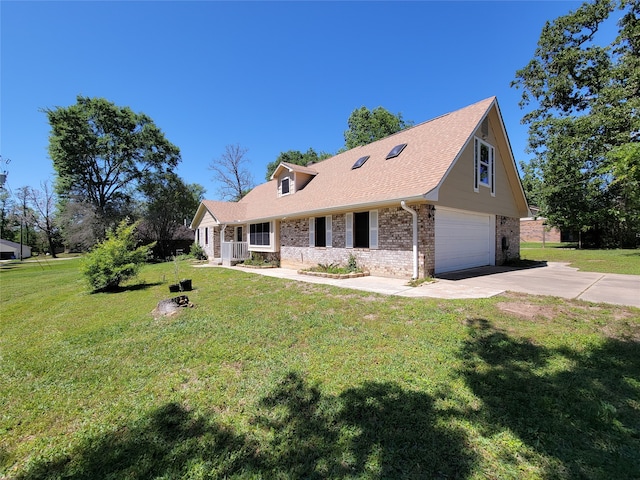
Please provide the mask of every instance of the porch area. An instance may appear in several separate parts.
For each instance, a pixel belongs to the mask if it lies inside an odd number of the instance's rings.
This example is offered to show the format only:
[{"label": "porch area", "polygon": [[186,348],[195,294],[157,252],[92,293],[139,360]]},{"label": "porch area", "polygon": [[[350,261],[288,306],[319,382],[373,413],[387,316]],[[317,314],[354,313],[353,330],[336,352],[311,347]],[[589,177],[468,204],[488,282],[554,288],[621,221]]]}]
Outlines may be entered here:
[{"label": "porch area", "polygon": [[235,241],[227,242],[223,241],[221,244],[221,263],[225,266],[231,266],[237,263],[248,259],[250,255],[248,246],[248,242],[239,242]]}]

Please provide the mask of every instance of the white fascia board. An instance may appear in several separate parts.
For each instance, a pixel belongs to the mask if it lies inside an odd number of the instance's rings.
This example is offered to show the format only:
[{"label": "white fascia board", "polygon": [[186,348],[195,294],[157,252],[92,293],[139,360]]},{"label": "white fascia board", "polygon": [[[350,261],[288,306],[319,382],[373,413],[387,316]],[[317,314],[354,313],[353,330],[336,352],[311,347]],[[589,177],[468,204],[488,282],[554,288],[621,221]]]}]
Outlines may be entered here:
[{"label": "white fascia board", "polygon": [[391,199],[380,201],[359,203],[321,209],[296,212],[274,216],[247,220],[243,223],[257,223],[275,220],[283,220],[289,218],[304,218],[329,215],[339,212],[362,210],[368,210],[393,206],[400,206],[400,202],[404,200],[406,203],[421,202],[427,200],[424,195],[410,197],[402,197],[395,199]]}]

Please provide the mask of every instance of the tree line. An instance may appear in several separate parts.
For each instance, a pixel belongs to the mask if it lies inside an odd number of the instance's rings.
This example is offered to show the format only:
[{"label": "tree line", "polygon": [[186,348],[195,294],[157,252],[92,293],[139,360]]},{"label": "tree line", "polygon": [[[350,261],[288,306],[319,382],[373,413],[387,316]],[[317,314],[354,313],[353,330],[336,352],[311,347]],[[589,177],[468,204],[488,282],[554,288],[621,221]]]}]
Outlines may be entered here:
[{"label": "tree line", "polygon": [[[532,162],[520,164],[524,172],[523,183],[530,203],[539,207],[549,224],[577,234],[584,245],[599,247],[633,247],[638,245],[640,228],[640,2],[631,0],[597,0],[586,2],[573,12],[546,23],[541,33],[533,59],[523,68],[517,71],[512,85],[522,90],[521,107],[529,109],[522,121],[529,126],[529,149],[534,155]],[[615,24],[618,30],[614,39],[607,43],[605,32],[612,30]]]},{"label": "tree line", "polygon": [[[72,106],[43,109],[50,125],[48,151],[55,173],[54,183],[43,182],[38,189],[27,186],[20,188],[12,197],[7,190],[0,190],[0,237],[32,246],[38,251],[47,252],[54,256],[62,246],[67,251],[83,252],[108,239],[110,231],[123,230],[122,221],[126,219],[137,224],[136,233],[139,242],[153,245],[153,255],[159,259],[173,256],[179,247],[188,248],[194,236],[186,227],[204,196],[205,190],[202,185],[185,183],[174,171],[181,160],[179,148],[171,143],[148,116],[117,105],[105,99],[79,96]],[[238,201],[255,186],[246,165],[248,150],[238,145],[227,145],[224,153],[209,165],[221,187],[218,193],[221,199]],[[393,115],[380,107],[372,111],[364,107],[354,111],[349,120],[350,131],[345,132],[345,149],[361,144],[363,138],[376,139],[390,134],[407,125],[399,115]],[[294,151],[283,152],[267,166],[267,179],[281,161],[303,165],[330,157],[327,153],[318,154],[311,148],[305,153]],[[357,136],[351,126],[357,124],[360,131]],[[365,127],[365,117],[369,117],[370,125]]]},{"label": "tree line", "polygon": [[[345,145],[338,153],[376,141],[413,125],[413,121],[405,121],[401,113],[393,114],[381,106],[371,110],[363,106],[352,111],[347,121],[349,127],[344,133]],[[249,160],[247,156],[248,149],[242,147],[238,144],[227,145],[223,154],[212,161],[209,167],[215,174],[217,179],[222,185],[218,191],[219,197],[225,200],[238,201],[244,197],[255,185],[253,178],[247,166]],[[311,147],[305,152],[290,150],[282,152],[273,161],[268,163],[266,169],[265,180],[269,181],[277,166],[282,162],[291,164],[304,166],[320,162],[335,155],[327,152],[317,152]]]},{"label": "tree line", "polygon": [[[590,0],[571,12],[545,24],[532,60],[515,74],[512,86],[522,91],[520,106],[527,110],[522,121],[529,126],[528,149],[535,156],[530,162],[520,162],[523,184],[529,203],[537,207],[550,225],[578,234],[585,245],[601,247],[637,246],[640,230],[640,2],[630,0]],[[182,238],[193,238],[183,223],[192,217],[205,193],[202,185],[185,183],[174,171],[181,160],[180,152],[149,117],[103,99],[78,96],[75,105],[43,110],[51,126],[48,151],[56,174],[53,184],[43,183],[40,188],[22,187],[14,197],[0,190],[0,238],[22,241],[54,254],[60,244],[69,250],[86,251],[101,240],[125,218],[139,221],[137,232],[141,241],[155,242],[154,255],[163,259],[174,253]],[[343,151],[373,142],[414,124],[380,107],[370,110],[363,106],[350,113]],[[231,145],[208,165],[221,187],[217,193],[220,199],[238,201],[255,186],[248,165],[247,149],[237,144]],[[269,179],[280,161],[303,166],[322,161],[333,154],[309,148],[306,152],[287,150],[267,165],[265,179]],[[616,21],[617,36],[607,44],[599,32]]]},{"label": "tree line", "polygon": [[[185,225],[185,220],[190,219],[204,196],[204,187],[198,184],[187,184],[173,171],[181,159],[179,149],[167,140],[162,132],[147,115],[133,112],[129,107],[120,107],[105,99],[78,96],[75,105],[44,110],[50,125],[48,152],[56,175],[52,186],[46,181],[39,190],[32,187],[21,187],[13,198],[5,189],[0,197],[2,238],[21,242],[55,255],[61,245],[68,251],[87,251],[105,238],[109,230],[113,229],[125,219],[137,222],[137,238],[142,243],[154,243],[153,255],[161,259],[175,254],[178,248],[188,248],[194,239]],[[18,239],[17,224],[23,235]]]}]

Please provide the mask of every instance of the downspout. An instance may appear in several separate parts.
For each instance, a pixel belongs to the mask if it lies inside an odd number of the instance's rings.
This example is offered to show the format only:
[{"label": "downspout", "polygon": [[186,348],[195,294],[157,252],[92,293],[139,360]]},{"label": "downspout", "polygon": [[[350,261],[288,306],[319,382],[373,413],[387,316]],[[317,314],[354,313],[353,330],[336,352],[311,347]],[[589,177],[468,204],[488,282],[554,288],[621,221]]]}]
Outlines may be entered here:
[{"label": "downspout", "polygon": [[412,214],[413,220],[413,275],[412,279],[417,279],[419,275],[418,244],[418,219],[417,212],[411,208],[407,207],[404,199],[401,203],[401,207],[408,212]]},{"label": "downspout", "polygon": [[220,250],[221,264],[224,265],[224,244],[223,246],[225,235],[225,231],[227,227],[227,224],[223,224],[221,229],[220,232]]}]

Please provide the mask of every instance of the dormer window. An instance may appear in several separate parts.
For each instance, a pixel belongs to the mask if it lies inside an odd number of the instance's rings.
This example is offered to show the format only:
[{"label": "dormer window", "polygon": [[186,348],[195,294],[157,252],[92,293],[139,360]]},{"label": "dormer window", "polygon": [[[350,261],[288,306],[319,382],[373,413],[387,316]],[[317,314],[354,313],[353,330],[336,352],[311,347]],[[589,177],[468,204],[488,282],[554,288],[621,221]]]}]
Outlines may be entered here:
[{"label": "dormer window", "polygon": [[275,187],[277,191],[277,196],[280,197],[287,195],[292,195],[301,190],[319,173],[311,168],[302,166],[281,162],[270,177],[270,180],[278,179],[275,183]]},{"label": "dormer window", "polygon": [[281,182],[281,193],[282,195],[286,195],[290,193],[290,178],[288,177],[284,177]]}]

